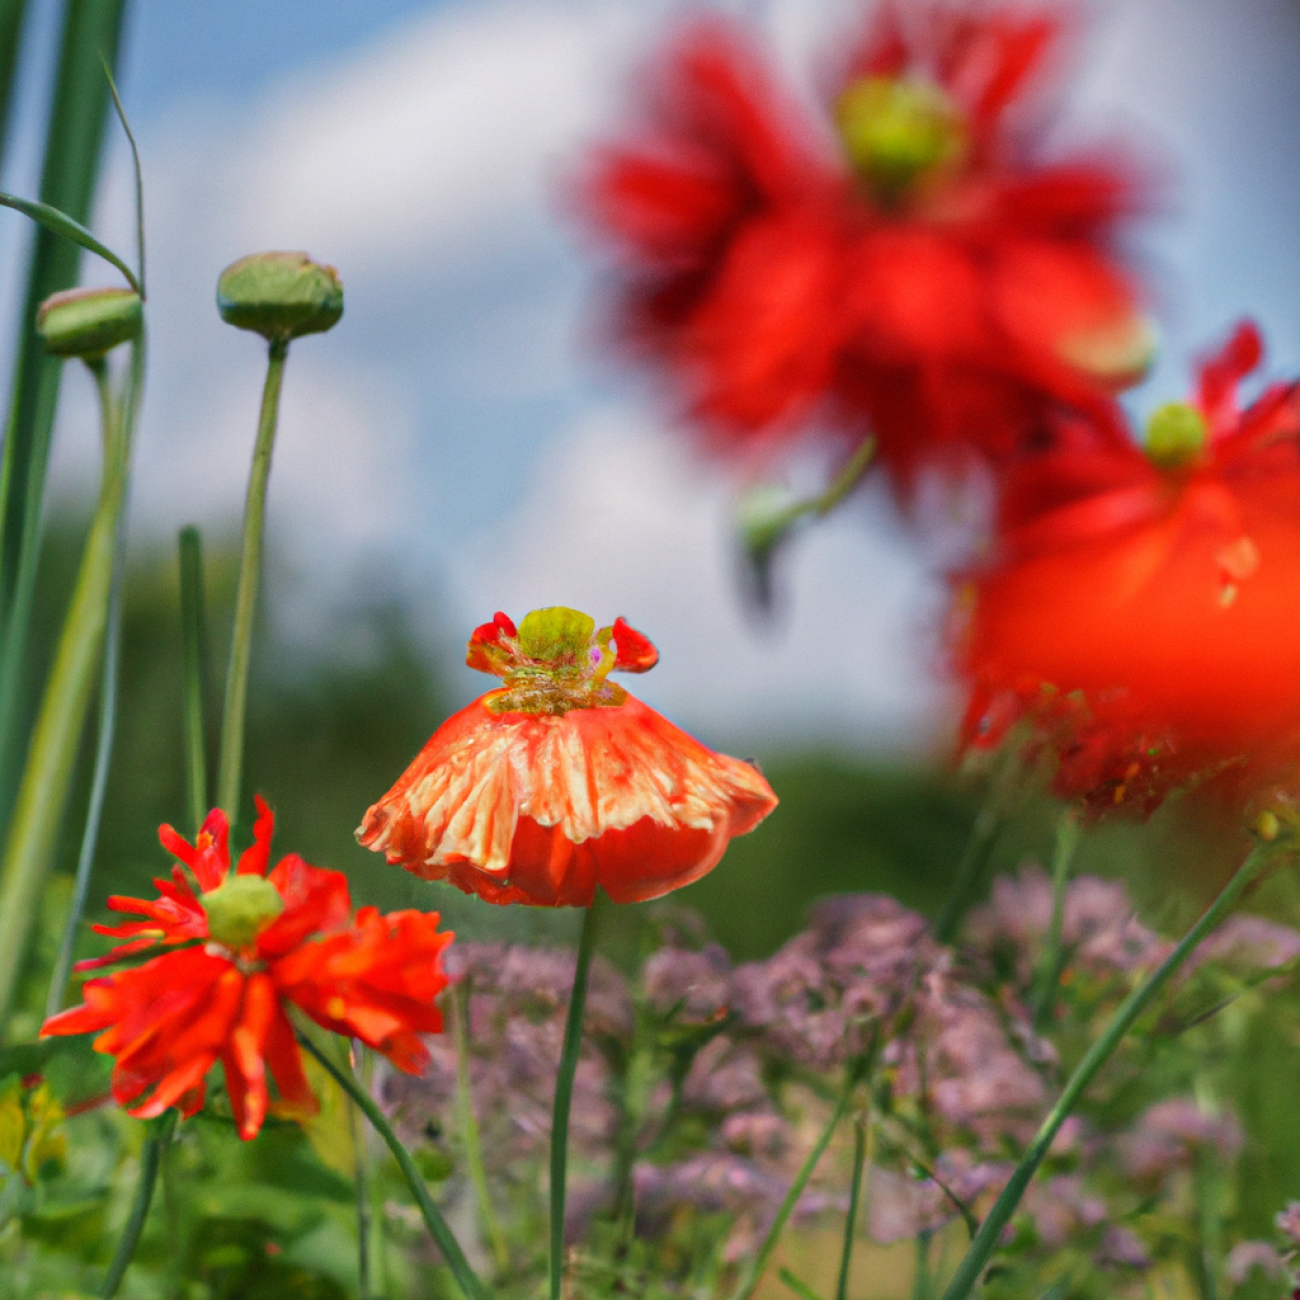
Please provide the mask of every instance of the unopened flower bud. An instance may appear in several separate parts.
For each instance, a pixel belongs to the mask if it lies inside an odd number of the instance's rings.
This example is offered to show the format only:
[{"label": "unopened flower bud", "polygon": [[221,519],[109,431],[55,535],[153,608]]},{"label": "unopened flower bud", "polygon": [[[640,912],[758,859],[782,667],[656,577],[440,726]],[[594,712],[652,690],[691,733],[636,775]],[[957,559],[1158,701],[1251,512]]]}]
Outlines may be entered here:
[{"label": "unopened flower bud", "polygon": [[335,268],[314,262],[303,252],[268,252],[244,257],[224,269],[217,286],[217,305],[222,318],[229,324],[258,333],[268,339],[285,341],[311,333],[328,331],[343,314],[343,287]]},{"label": "unopened flower bud", "polygon": [[852,82],[836,101],[835,115],[842,141],[852,163],[887,197],[896,195],[927,170],[959,157],[965,148],[966,132],[960,111],[940,87],[924,81],[884,76],[870,76]]},{"label": "unopened flower bud", "polygon": [[1201,458],[1210,431],[1205,416],[1192,405],[1172,401],[1160,407],[1151,416],[1147,426],[1145,449],[1148,458],[1161,469],[1172,470],[1187,468]]},{"label": "unopened flower bud", "polygon": [[141,329],[143,316],[141,298],[133,290],[122,288],[85,289],[77,288],[53,294],[40,306],[36,319],[36,329],[43,339],[46,351],[54,355],[78,357],[89,360],[99,358],[118,345],[137,338]]},{"label": "unopened flower bud", "polygon": [[1281,821],[1274,812],[1266,810],[1260,813],[1256,820],[1255,827],[1256,832],[1260,839],[1269,842],[1276,840],[1281,830]]}]

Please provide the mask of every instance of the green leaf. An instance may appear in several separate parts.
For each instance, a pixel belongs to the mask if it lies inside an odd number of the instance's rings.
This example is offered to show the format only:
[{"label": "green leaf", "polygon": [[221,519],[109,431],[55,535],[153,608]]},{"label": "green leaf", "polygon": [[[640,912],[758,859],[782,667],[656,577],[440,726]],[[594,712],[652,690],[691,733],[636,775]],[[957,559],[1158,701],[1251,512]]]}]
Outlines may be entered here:
[{"label": "green leaf", "polygon": [[18,197],[0,191],[0,205],[11,208],[22,213],[54,233],[62,236],[103,258],[122,272],[134,290],[143,297],[143,290],[136,276],[123,260],[96,239],[90,231],[65,213],[50,205]]}]

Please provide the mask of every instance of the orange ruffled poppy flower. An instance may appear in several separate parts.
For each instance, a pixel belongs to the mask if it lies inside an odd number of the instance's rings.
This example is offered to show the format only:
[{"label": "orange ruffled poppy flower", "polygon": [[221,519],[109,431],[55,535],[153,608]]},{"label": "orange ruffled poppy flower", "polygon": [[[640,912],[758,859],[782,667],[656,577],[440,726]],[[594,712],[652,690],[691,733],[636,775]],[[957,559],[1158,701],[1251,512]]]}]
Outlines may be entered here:
[{"label": "orange ruffled poppy flower", "polygon": [[405,1072],[418,1072],[429,1058],[419,1035],[442,1030],[435,998],[447,984],[440,958],[453,935],[436,931],[438,916],[411,910],[384,915],[364,907],[353,921],[347,880],[340,872],[315,868],[296,855],[287,855],[267,874],[274,816],[259,797],[253,842],[231,874],[226,814],[211,811],[193,845],[166,824],[160,830],[162,845],[178,859],[170,880],[156,879],[157,900],[110,897],[109,908],[147,918],[114,927],[95,925],[97,932],[128,940],[104,957],[79,963],[77,970],[103,967],[160,944],[170,950],[134,968],[90,980],[83,987],[84,1003],[46,1020],[41,1036],[101,1032],[93,1047],[115,1058],[112,1095],[136,1117],[155,1117],[174,1104],[188,1117],[203,1105],[206,1073],[220,1059],[236,1125],[244,1140],[257,1135],[270,1105],[268,1073],[278,1089],[281,1106],[290,1113],[312,1114],[318,1106],[305,1075],[286,1004],[296,1005],[322,1027],[373,1046]]},{"label": "orange ruffled poppy flower", "polygon": [[1253,325],[1240,325],[1222,352],[1202,365],[1195,401],[1162,406],[1151,419],[1145,446],[1070,447],[1022,463],[1005,479],[999,552],[987,569],[973,576],[959,654],[961,669],[974,686],[965,734],[971,743],[991,745],[1026,715],[1060,761],[1056,789],[1100,804],[1134,802],[1149,810],[1173,784],[1223,768],[1235,793],[1281,778],[1300,754],[1300,397],[1294,384],[1272,384],[1244,410],[1236,399],[1239,382],[1261,361],[1262,345]]},{"label": "orange ruffled poppy flower", "polygon": [[652,899],[699,879],[719,862],[730,839],[754,828],[777,804],[770,786],[752,765],[711,751],[606,678],[611,671],[645,672],[658,661],[654,645],[620,619],[599,631],[588,615],[560,607],[531,612],[517,628],[502,612],[473,633],[467,659],[469,666],[505,679],[502,685],[444,722],[393,788],[367,812],[357,835],[361,843],[425,879],[444,879],[495,904],[521,902],[547,906],[588,906],[599,884],[616,903]]},{"label": "orange ruffled poppy flower", "polygon": [[851,54],[832,109],[839,151],[825,148],[826,130],[776,87],[761,57],[738,28],[718,20],[692,25],[649,72],[647,123],[639,138],[604,149],[595,157],[581,197],[587,221],[620,255],[617,333],[637,352],[666,367],[695,418],[727,449],[837,424],[855,437],[874,434],[881,458],[907,482],[917,464],[970,452],[1002,461],[1051,430],[1045,414],[1060,402],[1089,411],[1096,423],[1111,416],[1103,392],[1136,381],[1149,363],[1153,337],[1139,306],[1140,290],[1115,248],[1118,221],[1144,201],[1136,167],[1111,152],[1046,162],[1036,133],[1026,130],[1029,93],[1062,35],[1062,12],[946,3],[882,4],[864,40]]}]

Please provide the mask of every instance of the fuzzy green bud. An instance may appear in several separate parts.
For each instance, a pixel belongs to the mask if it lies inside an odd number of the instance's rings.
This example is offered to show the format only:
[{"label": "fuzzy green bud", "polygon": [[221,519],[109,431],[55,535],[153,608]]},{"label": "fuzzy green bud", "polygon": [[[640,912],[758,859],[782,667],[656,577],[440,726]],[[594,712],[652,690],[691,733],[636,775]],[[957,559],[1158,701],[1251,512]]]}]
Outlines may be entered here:
[{"label": "fuzzy green bud", "polygon": [[201,895],[200,901],[207,916],[210,937],[228,948],[239,950],[251,944],[284,910],[284,900],[271,882],[257,874],[231,875],[217,888]]},{"label": "fuzzy green bud", "polygon": [[957,158],[965,148],[965,128],[959,111],[942,89],[925,81],[872,75],[852,82],[836,101],[835,116],[843,144],[853,165],[886,197],[897,195],[919,176],[938,165]]},{"label": "fuzzy green bud", "polygon": [[141,298],[133,290],[120,288],[85,289],[78,288],[56,293],[43,302],[36,316],[36,329],[43,339],[46,351],[54,355],[92,360],[99,358],[120,344],[137,338],[141,331],[143,315]]},{"label": "fuzzy green bud", "polygon": [[1194,407],[1186,403],[1172,402],[1159,407],[1148,420],[1145,444],[1146,454],[1153,464],[1164,470],[1175,470],[1187,468],[1201,458],[1210,431],[1204,415]]},{"label": "fuzzy green bud", "polygon": [[331,329],[343,315],[343,287],[335,268],[312,261],[304,252],[267,252],[242,258],[223,270],[217,286],[217,308],[226,323],[258,333],[272,341],[283,341]]}]

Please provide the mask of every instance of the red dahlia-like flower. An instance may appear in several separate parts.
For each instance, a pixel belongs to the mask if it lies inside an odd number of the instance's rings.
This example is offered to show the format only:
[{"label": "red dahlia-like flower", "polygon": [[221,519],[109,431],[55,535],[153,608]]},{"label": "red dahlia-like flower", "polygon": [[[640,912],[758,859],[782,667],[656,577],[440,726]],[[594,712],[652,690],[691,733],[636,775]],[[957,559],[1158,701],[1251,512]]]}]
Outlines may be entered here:
[{"label": "red dahlia-like flower", "polygon": [[1002,538],[993,563],[972,577],[959,665],[974,685],[967,738],[989,744],[1025,715],[1061,760],[1058,790],[1112,802],[1156,803],[1171,783],[1227,765],[1250,782],[1278,778],[1300,753],[1300,399],[1296,385],[1272,384],[1244,410],[1237,401],[1238,382],[1258,365],[1263,351],[1255,328],[1240,326],[1221,353],[1202,364],[1195,401],[1162,406],[1150,420],[1144,451],[1135,445],[1069,447],[1023,462],[1007,475],[1002,500]]},{"label": "red dahlia-like flower", "polygon": [[726,446],[789,436],[816,421],[876,435],[882,457],[905,476],[921,461],[970,449],[1000,460],[1042,434],[1044,408],[1059,401],[1107,415],[1098,389],[1131,383],[1148,364],[1151,342],[1135,283],[1112,247],[1118,219],[1137,205],[1139,187],[1133,169],[1106,155],[1045,163],[1017,113],[1061,30],[1060,15],[1003,6],[885,3],[855,53],[833,107],[839,150],[824,148],[817,126],[778,89],[739,28],[717,21],[692,26],[650,72],[648,127],[633,143],[605,149],[595,160],[583,195],[588,223],[621,252],[621,334],[641,353],[665,363],[695,416]]},{"label": "red dahlia-like flower", "polygon": [[530,613],[517,628],[503,613],[472,634],[468,665],[503,678],[504,683],[443,723],[390,792],[369,809],[357,834],[360,842],[426,879],[442,879],[494,903],[524,902],[544,906],[588,906],[599,884],[616,903],[649,900],[699,879],[719,862],[731,837],[750,831],[777,803],[769,785],[752,765],[712,752],[606,678],[612,670],[644,672],[658,661],[654,645],[620,619],[597,632],[591,617],[558,606]]},{"label": "red dahlia-like flower", "polygon": [[203,1105],[205,1074],[220,1058],[236,1124],[243,1139],[257,1135],[269,1107],[268,1071],[287,1110],[311,1114],[317,1105],[307,1080],[285,1003],[294,1004],[324,1028],[366,1042],[408,1073],[422,1069],[428,1055],[418,1035],[442,1029],[435,999],[447,983],[440,956],[453,937],[437,931],[438,915],[407,911],[384,915],[364,907],[353,921],[347,879],[339,872],[315,868],[291,853],[268,872],[273,815],[259,797],[253,843],[231,874],[227,817],[220,809],[210,812],[193,846],[167,824],[160,829],[160,841],[178,860],[170,880],[154,880],[160,895],[155,901],[112,896],[109,907],[148,919],[95,930],[128,941],[103,958],[80,963],[78,970],[106,966],[160,944],[169,950],[142,965],[85,983],[82,1004],[47,1020],[42,1036],[101,1031],[94,1048],[115,1057],[113,1097],[138,1117],[154,1117],[174,1104],[189,1116]]}]

